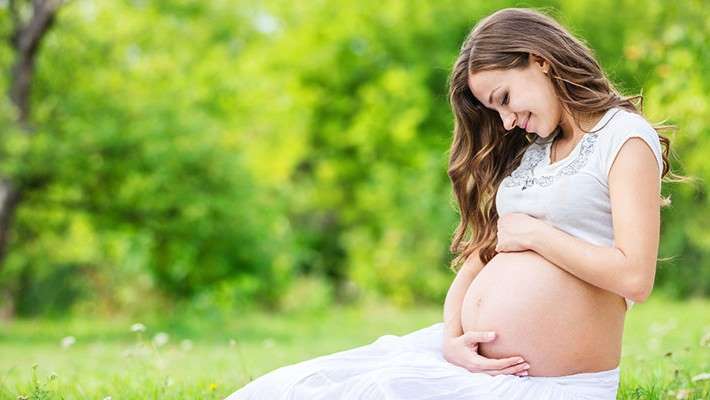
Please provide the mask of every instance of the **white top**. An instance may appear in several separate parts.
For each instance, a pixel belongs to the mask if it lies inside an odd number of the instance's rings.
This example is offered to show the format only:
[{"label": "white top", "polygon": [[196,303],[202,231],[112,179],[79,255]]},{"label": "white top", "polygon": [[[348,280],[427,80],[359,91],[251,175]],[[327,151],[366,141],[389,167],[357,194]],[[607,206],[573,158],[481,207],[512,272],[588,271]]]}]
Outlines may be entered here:
[{"label": "white top", "polygon": [[[608,110],[596,125],[585,134],[568,156],[551,164],[549,163],[551,138],[538,138],[526,149],[518,168],[501,181],[496,196],[496,207],[499,216],[512,212],[520,212],[545,221],[565,232],[596,245],[614,246],[612,219],[608,186],[608,175],[612,164],[623,143],[631,137],[640,137],[649,145],[659,164],[659,181],[662,177],[663,163],[659,136],[644,117],[621,108],[615,107]],[[626,298],[627,310],[634,304],[632,300]]]}]

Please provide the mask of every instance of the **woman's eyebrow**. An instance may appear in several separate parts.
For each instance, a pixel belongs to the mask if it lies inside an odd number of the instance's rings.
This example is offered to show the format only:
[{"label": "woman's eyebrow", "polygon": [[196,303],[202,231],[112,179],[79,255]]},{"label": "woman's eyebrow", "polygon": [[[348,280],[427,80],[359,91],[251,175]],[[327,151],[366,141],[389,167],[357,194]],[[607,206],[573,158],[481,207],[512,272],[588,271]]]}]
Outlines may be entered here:
[{"label": "woman's eyebrow", "polygon": [[499,88],[501,87],[499,86],[494,89],[493,89],[489,95],[489,99],[488,100],[490,105],[492,105],[492,101],[493,93]]}]

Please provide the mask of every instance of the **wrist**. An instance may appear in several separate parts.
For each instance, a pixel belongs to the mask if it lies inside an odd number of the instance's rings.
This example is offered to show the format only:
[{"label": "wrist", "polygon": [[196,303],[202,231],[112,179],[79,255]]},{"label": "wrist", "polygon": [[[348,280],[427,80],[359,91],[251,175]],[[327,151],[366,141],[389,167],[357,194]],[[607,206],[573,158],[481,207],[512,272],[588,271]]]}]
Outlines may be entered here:
[{"label": "wrist", "polygon": [[531,250],[538,252],[540,251],[540,247],[547,236],[546,231],[548,225],[541,221],[536,224],[530,233],[526,238],[526,247]]},{"label": "wrist", "polygon": [[452,339],[457,337],[461,335],[453,332],[446,332],[443,334],[443,338],[444,340],[448,339]]},{"label": "wrist", "polygon": [[443,338],[446,339],[451,338],[455,338],[462,335],[463,334],[462,329],[456,329],[456,327],[445,324],[443,332]]}]

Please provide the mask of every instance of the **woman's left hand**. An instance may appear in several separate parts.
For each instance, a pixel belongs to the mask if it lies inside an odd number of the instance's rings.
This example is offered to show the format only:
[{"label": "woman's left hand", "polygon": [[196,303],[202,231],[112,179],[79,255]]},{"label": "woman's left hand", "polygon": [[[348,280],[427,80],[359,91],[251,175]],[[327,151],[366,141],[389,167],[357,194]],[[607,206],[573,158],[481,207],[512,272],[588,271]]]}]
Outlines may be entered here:
[{"label": "woman's left hand", "polygon": [[497,242],[495,251],[500,252],[514,252],[527,250],[531,248],[531,240],[539,231],[540,224],[544,224],[544,222],[538,219],[523,213],[509,213],[499,217],[497,223]]}]

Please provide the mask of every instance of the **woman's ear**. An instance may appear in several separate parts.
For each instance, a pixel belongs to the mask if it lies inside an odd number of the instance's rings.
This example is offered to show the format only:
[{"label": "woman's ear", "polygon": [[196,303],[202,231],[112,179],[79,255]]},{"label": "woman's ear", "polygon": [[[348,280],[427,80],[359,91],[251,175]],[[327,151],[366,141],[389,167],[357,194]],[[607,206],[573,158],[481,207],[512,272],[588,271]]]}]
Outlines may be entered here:
[{"label": "woman's ear", "polygon": [[545,59],[542,57],[532,53],[529,53],[530,61],[534,63],[543,73],[547,74],[549,70],[550,66],[549,62]]}]

